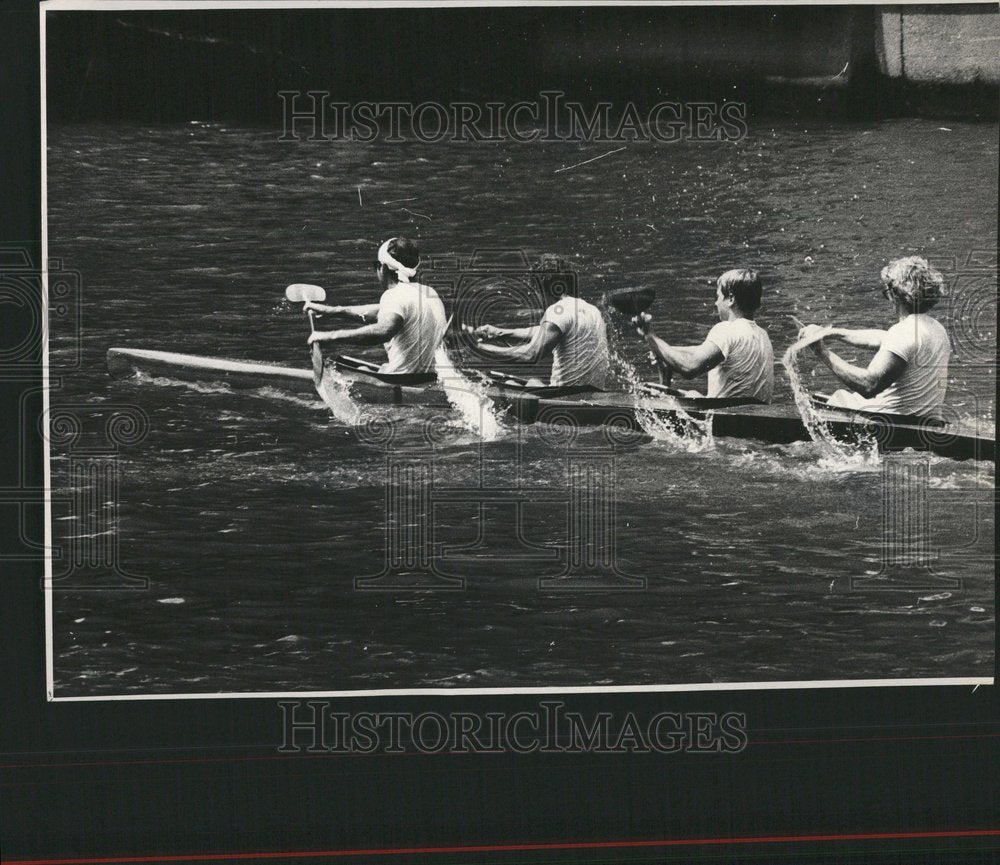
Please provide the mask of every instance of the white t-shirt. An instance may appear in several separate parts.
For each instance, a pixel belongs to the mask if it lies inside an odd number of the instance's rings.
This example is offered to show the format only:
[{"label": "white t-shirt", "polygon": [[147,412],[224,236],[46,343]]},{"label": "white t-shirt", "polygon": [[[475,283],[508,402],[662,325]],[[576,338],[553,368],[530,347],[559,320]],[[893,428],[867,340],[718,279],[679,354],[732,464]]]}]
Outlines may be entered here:
[{"label": "white t-shirt", "polygon": [[852,407],[867,411],[914,415],[937,416],[944,401],[947,387],[948,366],[951,347],[947,331],[943,325],[931,316],[922,313],[909,315],[888,329],[880,346],[906,361],[906,368],[896,382],[874,397],[863,399]]},{"label": "white t-shirt", "polygon": [[553,351],[553,360],[550,381],[551,386],[589,386],[600,389],[605,387],[609,361],[609,353],[605,322],[599,309],[585,300],[568,295],[562,297],[546,309],[542,318],[542,323],[549,322],[558,328],[563,336]]},{"label": "white t-shirt", "polygon": [[442,341],[447,323],[444,307],[437,293],[433,288],[416,283],[399,283],[383,292],[379,302],[379,315],[394,313],[403,319],[402,329],[384,346],[389,359],[379,370],[384,373],[424,373],[433,372],[435,368],[435,353]]},{"label": "white t-shirt", "polygon": [[721,321],[710,330],[706,339],[718,347],[724,358],[721,363],[709,371],[707,397],[712,398],[754,398],[766,403],[771,403],[774,382],[773,351],[767,332],[753,321],[744,317],[728,321]]}]

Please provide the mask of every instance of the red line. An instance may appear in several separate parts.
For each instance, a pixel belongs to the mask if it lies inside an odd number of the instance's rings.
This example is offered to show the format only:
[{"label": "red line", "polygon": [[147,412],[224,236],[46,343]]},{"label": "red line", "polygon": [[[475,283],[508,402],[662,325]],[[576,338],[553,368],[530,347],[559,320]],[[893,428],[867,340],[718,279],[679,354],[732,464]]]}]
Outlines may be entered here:
[{"label": "red line", "polygon": [[1000,737],[1000,733],[983,733],[979,734],[930,735],[922,736],[902,736],[825,739],[761,740],[748,742],[748,746],[759,745],[819,744],[828,743],[849,743],[903,741],[938,740],[945,740]]},{"label": "red line", "polygon": [[1000,836],[1000,829],[974,829],[906,832],[743,837],[576,842],[526,843],[517,844],[324,850],[320,851],[263,851],[235,853],[134,856],[86,858],[6,860],[7,865],[106,865],[110,863],[131,863],[232,860],[248,859],[323,858],[354,856],[379,856],[448,853],[462,853],[664,847],[836,841],[918,839]]},{"label": "red line", "polygon": [[[12,764],[0,764],[0,769],[57,768],[68,768],[139,765],[166,765],[196,763],[253,762],[283,760],[318,759],[336,756],[377,757],[417,756],[421,752],[411,751],[390,754],[374,752],[370,753],[328,751],[320,753],[298,753],[216,757],[188,757],[135,760],[96,761],[46,762]],[[964,734],[913,736],[867,737],[824,739],[802,739],[749,741],[747,747],[762,745],[801,745],[876,742],[888,742],[998,738],[1000,733]],[[506,750],[493,750],[465,756],[496,756],[519,753]],[[424,756],[449,755],[446,751],[425,754]]]}]

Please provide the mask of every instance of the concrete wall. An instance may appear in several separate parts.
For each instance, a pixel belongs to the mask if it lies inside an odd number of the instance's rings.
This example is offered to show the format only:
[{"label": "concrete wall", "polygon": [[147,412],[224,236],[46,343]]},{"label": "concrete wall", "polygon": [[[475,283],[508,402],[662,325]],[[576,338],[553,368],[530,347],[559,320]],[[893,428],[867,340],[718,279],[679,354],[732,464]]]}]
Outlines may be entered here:
[{"label": "concrete wall", "polygon": [[957,85],[979,82],[997,85],[1000,81],[1000,12],[996,6],[955,5],[930,7],[910,6],[884,7],[879,14],[879,42],[877,46],[882,72],[892,78],[930,84]]}]

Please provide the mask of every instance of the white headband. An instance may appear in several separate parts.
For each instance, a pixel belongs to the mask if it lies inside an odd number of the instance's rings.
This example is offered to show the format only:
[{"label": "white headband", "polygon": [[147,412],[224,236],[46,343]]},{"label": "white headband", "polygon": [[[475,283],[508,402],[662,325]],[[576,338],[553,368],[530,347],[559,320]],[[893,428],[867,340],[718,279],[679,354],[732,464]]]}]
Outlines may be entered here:
[{"label": "white headband", "polygon": [[397,238],[391,238],[384,242],[379,249],[377,257],[379,262],[396,273],[398,281],[408,283],[411,277],[416,275],[417,269],[413,268],[407,267],[394,258],[389,252],[389,246]]}]

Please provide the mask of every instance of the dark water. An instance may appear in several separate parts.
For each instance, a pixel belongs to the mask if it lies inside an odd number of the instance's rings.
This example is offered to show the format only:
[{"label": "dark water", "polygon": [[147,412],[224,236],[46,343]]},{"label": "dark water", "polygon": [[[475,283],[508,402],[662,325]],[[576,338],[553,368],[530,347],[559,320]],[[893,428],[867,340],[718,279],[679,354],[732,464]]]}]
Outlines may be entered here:
[{"label": "dark water", "polygon": [[[289,282],[322,283],[335,301],[377,299],[369,268],[376,242],[398,232],[415,237],[428,255],[466,259],[477,249],[560,253],[578,267],[584,296],[623,286],[655,285],[659,328],[675,340],[699,342],[714,320],[712,279],[729,266],[755,266],[765,277],[764,324],[779,355],[795,336],[787,315],[849,326],[888,326],[885,304],[876,291],[878,270],[889,258],[921,252],[946,274],[954,296],[938,310],[955,343],[948,402],[965,421],[991,431],[994,423],[997,128],[905,121],[874,126],[769,124],[741,142],[637,145],[577,169],[558,171],[608,149],[573,145],[279,143],[273,130],[237,130],[214,125],[67,127],[49,130],[49,253],[83,276],[82,368],[67,374],[52,400],[101,408],[136,404],[150,419],[145,439],[120,448],[118,530],[122,568],[149,580],[149,590],[54,593],[54,667],[58,696],[184,692],[326,690],[408,687],[517,687],[992,675],[994,654],[993,467],[931,459],[926,496],[932,566],[883,570],[883,466],[859,459],[829,460],[813,445],[776,446],[724,440],[695,453],[672,441],[644,440],[611,447],[601,431],[586,431],[570,445],[552,428],[505,429],[496,441],[481,442],[451,416],[434,448],[430,541],[439,578],[465,578],[463,591],[359,591],[354,578],[380,575],[386,562],[386,457],[311,397],[107,378],[103,356],[111,344],[306,364],[304,321],[280,302]],[[574,580],[539,584],[565,572],[573,468],[591,457],[612,467],[614,564],[597,574],[609,588],[585,593]],[[55,509],[55,543],[94,532],[79,515]],[[67,359],[73,342],[67,324],[52,322],[53,364]],[[70,452],[54,447],[53,484],[70,492]],[[396,418],[405,441],[417,440],[430,412]],[[619,337],[615,352],[637,364],[642,356],[634,341]],[[805,363],[809,386],[829,390],[833,380]],[[962,588],[933,588],[941,576],[962,579]],[[787,379],[779,370],[777,400],[789,401]],[[638,578],[646,588],[624,591],[621,581]],[[874,577],[862,590],[852,578]]]}]

